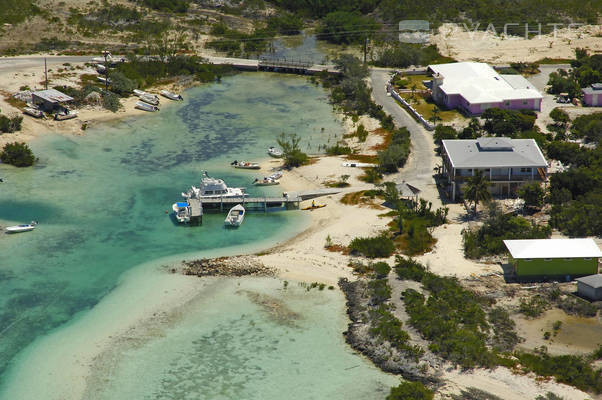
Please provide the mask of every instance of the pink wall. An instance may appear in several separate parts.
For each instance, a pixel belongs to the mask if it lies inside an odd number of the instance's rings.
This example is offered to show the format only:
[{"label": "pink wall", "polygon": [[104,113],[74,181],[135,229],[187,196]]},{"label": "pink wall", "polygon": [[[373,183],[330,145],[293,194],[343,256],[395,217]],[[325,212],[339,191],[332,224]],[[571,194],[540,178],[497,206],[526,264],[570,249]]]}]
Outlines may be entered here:
[{"label": "pink wall", "polygon": [[601,94],[597,94],[591,93],[593,94],[584,94],[584,104],[590,106],[594,105],[594,101],[596,97],[597,99],[597,106],[602,106],[602,92]]}]

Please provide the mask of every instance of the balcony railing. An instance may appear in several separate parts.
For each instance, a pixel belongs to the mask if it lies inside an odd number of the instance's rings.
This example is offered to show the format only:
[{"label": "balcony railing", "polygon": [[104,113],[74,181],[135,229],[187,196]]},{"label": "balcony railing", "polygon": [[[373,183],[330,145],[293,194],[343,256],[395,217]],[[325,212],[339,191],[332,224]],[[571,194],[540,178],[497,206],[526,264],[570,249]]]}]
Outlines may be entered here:
[{"label": "balcony railing", "polygon": [[[512,175],[508,176],[507,174],[501,175],[491,175],[491,177],[485,173],[485,176],[492,182],[500,182],[523,181],[528,181],[533,180],[540,181],[542,180],[539,174],[535,173],[533,176],[529,175]],[[457,176],[454,178],[456,182],[462,182],[471,177],[470,174],[466,176]]]}]

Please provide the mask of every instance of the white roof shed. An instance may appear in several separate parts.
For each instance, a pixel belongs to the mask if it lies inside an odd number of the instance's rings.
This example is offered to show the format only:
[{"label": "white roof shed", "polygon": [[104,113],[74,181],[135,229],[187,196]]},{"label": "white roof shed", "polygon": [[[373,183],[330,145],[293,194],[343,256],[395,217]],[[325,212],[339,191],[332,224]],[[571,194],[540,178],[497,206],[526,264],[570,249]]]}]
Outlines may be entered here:
[{"label": "white roof shed", "polygon": [[602,258],[602,252],[594,240],[590,238],[584,238],[580,239],[537,239],[515,240],[505,240],[503,241],[513,258],[518,259],[563,258]]}]

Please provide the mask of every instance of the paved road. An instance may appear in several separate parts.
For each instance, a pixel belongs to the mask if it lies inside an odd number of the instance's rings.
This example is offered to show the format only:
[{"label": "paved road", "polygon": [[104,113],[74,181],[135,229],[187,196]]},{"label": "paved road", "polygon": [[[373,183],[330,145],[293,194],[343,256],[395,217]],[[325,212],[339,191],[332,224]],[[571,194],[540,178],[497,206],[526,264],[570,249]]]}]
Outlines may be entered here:
[{"label": "paved road", "polygon": [[22,57],[18,57],[0,58],[0,71],[5,72],[19,72],[24,69],[40,67],[43,72],[44,66],[44,58],[47,58],[47,64],[49,67],[69,62],[70,63],[78,63],[90,61],[93,56],[49,56],[45,57],[41,56],[26,56]]},{"label": "paved road", "polygon": [[[434,189],[435,185],[433,177],[433,169],[438,161],[435,157],[434,150],[434,144],[431,133],[415,120],[391,97],[386,95],[385,85],[389,78],[391,70],[375,69],[371,69],[370,74],[370,78],[372,89],[372,94],[375,102],[383,107],[384,111],[393,117],[395,124],[400,127],[406,126],[411,134],[412,151],[409,159],[404,168],[393,178],[400,183],[403,179],[408,183],[413,185],[424,191],[429,189],[429,192]],[[424,197],[434,198],[430,195]]]}]

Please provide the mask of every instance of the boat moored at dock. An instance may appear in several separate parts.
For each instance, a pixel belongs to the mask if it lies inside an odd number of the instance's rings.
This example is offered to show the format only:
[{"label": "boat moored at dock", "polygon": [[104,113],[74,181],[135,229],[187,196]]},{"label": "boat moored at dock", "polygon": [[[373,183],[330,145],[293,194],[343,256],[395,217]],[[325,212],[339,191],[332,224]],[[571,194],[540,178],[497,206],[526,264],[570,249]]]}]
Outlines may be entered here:
[{"label": "boat moored at dock", "polygon": [[184,198],[210,199],[231,198],[243,198],[248,196],[244,188],[236,188],[228,187],[222,179],[213,178],[209,177],[206,171],[204,171],[200,184],[198,188],[194,186],[186,192],[181,193]]},{"label": "boat moored at dock", "polygon": [[280,183],[278,180],[267,177],[262,178],[264,179],[254,179],[256,180],[252,183],[256,186],[268,186],[279,185]]},{"label": "boat moored at dock", "polygon": [[190,205],[186,202],[177,202],[173,204],[172,208],[175,214],[176,220],[180,223],[186,223],[190,222],[191,212]]},{"label": "boat moored at dock", "polygon": [[238,204],[230,209],[227,216],[225,220],[225,226],[239,227],[242,223],[244,219],[245,213],[245,209],[242,205]]}]

